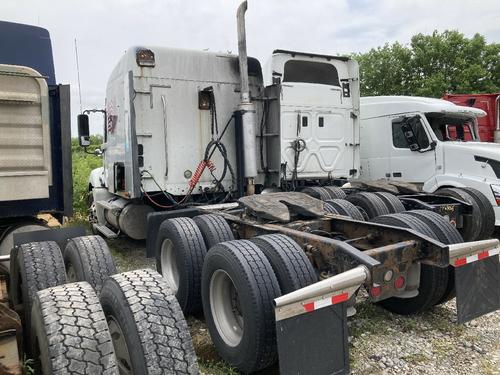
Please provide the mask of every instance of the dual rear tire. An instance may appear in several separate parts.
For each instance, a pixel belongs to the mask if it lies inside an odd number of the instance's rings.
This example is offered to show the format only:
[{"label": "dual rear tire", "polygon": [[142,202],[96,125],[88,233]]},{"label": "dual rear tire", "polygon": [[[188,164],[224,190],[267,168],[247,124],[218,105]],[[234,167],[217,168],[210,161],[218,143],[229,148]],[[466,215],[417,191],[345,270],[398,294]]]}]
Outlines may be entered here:
[{"label": "dual rear tire", "polygon": [[276,337],[273,300],[279,296],[312,284],[318,280],[317,275],[302,249],[289,237],[279,234],[272,234],[256,237],[250,241],[242,240],[223,242],[210,249],[204,262],[202,281],[202,298],[206,322],[214,344],[220,356],[234,367],[245,373],[258,371],[275,363],[277,359]]},{"label": "dual rear tire", "polygon": [[464,187],[462,188],[443,188],[436,191],[436,194],[452,197],[470,204],[472,205],[472,215],[464,217],[464,222],[460,231],[465,241],[473,241],[491,238],[492,235],[495,228],[495,215],[492,204],[484,194],[473,188]]},{"label": "dual rear tire", "polygon": [[[409,298],[402,298],[394,297],[378,302],[381,306],[390,311],[399,314],[405,315],[419,313],[428,309],[435,305],[445,302],[454,297],[454,275],[453,270],[448,267],[443,268],[424,264],[420,264],[420,279],[417,296]],[[382,216],[376,218],[372,220],[373,222],[412,229],[422,234],[446,244],[449,244],[461,242],[461,237],[457,230],[439,214],[433,212],[421,210],[409,211],[401,213]]]},{"label": "dual rear tire", "polygon": [[227,222],[220,215],[208,214],[198,216],[193,219],[186,217],[167,219],[160,225],[157,243],[156,260],[157,271],[165,278],[176,295],[182,310],[186,314],[193,314],[202,310],[201,293],[201,278],[204,259],[208,249],[221,242],[233,240],[234,236]]},{"label": "dual rear tire", "polygon": [[[193,218],[167,219],[160,227],[161,239],[158,243],[157,265],[167,283],[173,276],[165,274],[175,268],[179,285],[199,277],[199,284],[191,283],[190,294],[180,296],[180,306],[191,306],[190,296],[200,296],[207,326],[216,349],[221,357],[232,366],[245,373],[254,372],[276,363],[277,355],[273,300],[282,294],[290,292],[311,284],[318,280],[316,273],[304,252],[295,241],[281,234],[273,234],[256,237],[251,241],[245,240],[234,240],[234,236],[227,222],[220,216],[208,214]],[[168,261],[161,261],[166,248],[160,244],[166,240],[172,243],[176,259],[198,259],[203,265],[201,275],[184,268],[181,264],[167,265]],[[186,315],[194,311],[182,309]],[[105,285],[102,294],[107,290]]]}]

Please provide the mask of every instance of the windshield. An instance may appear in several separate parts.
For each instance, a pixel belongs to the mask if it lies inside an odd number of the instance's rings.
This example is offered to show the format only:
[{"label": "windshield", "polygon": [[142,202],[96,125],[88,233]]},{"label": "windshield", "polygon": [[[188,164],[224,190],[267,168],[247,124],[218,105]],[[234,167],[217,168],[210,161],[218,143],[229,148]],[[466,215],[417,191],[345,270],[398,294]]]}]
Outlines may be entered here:
[{"label": "windshield", "polygon": [[459,141],[463,142],[472,141],[479,141],[477,133],[477,122],[475,118],[469,118],[447,114],[437,113],[427,113],[426,117],[432,129],[438,140],[446,142],[447,141]]}]

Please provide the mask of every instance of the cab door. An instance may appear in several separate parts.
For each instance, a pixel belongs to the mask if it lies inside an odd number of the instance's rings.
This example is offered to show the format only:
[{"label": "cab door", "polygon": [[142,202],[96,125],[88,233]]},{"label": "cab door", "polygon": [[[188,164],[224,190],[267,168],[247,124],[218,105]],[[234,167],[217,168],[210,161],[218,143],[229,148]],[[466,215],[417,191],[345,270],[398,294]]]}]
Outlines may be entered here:
[{"label": "cab door", "polygon": [[[429,133],[426,129],[424,119],[418,115],[396,118],[392,120],[392,138],[390,168],[391,172],[390,179],[421,184],[434,184],[436,180],[436,158],[435,143],[433,143]],[[409,131],[413,132],[413,141],[408,133]]]}]

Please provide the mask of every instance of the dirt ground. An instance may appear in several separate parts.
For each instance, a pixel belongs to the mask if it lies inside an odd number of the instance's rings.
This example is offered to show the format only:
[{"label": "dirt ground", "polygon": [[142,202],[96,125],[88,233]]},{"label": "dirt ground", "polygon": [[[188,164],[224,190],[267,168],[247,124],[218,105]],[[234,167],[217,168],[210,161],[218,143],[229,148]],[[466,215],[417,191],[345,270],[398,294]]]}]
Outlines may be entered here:
[{"label": "dirt ground", "polygon": [[[482,317],[464,325],[456,325],[456,309],[453,301],[418,316],[408,317],[397,316],[368,302],[364,293],[359,294],[357,306],[357,314],[348,320],[349,334],[351,374],[481,374],[496,375],[500,374],[500,311]],[[238,373],[221,361],[212,344],[202,316],[188,318],[195,348],[198,355],[202,374],[213,375]],[[145,242],[118,239],[108,241],[120,272],[142,268],[155,268],[155,259],[147,259],[145,255]],[[278,368],[267,369],[263,374],[278,374]]]}]

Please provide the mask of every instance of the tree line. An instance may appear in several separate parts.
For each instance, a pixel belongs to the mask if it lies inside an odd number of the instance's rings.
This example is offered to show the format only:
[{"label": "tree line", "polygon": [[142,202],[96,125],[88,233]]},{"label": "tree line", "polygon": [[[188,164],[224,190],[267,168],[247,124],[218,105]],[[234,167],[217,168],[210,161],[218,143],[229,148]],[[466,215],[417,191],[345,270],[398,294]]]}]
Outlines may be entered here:
[{"label": "tree line", "polygon": [[382,95],[406,95],[436,97],[440,97],[445,93],[487,93],[500,92],[500,43],[487,43],[483,35],[475,34],[471,39],[454,30],[448,30],[441,33],[435,31],[430,35],[418,34],[413,36],[410,43],[406,45],[397,42],[372,49],[365,53],[359,53],[352,55],[360,64],[361,93],[363,96]]}]

